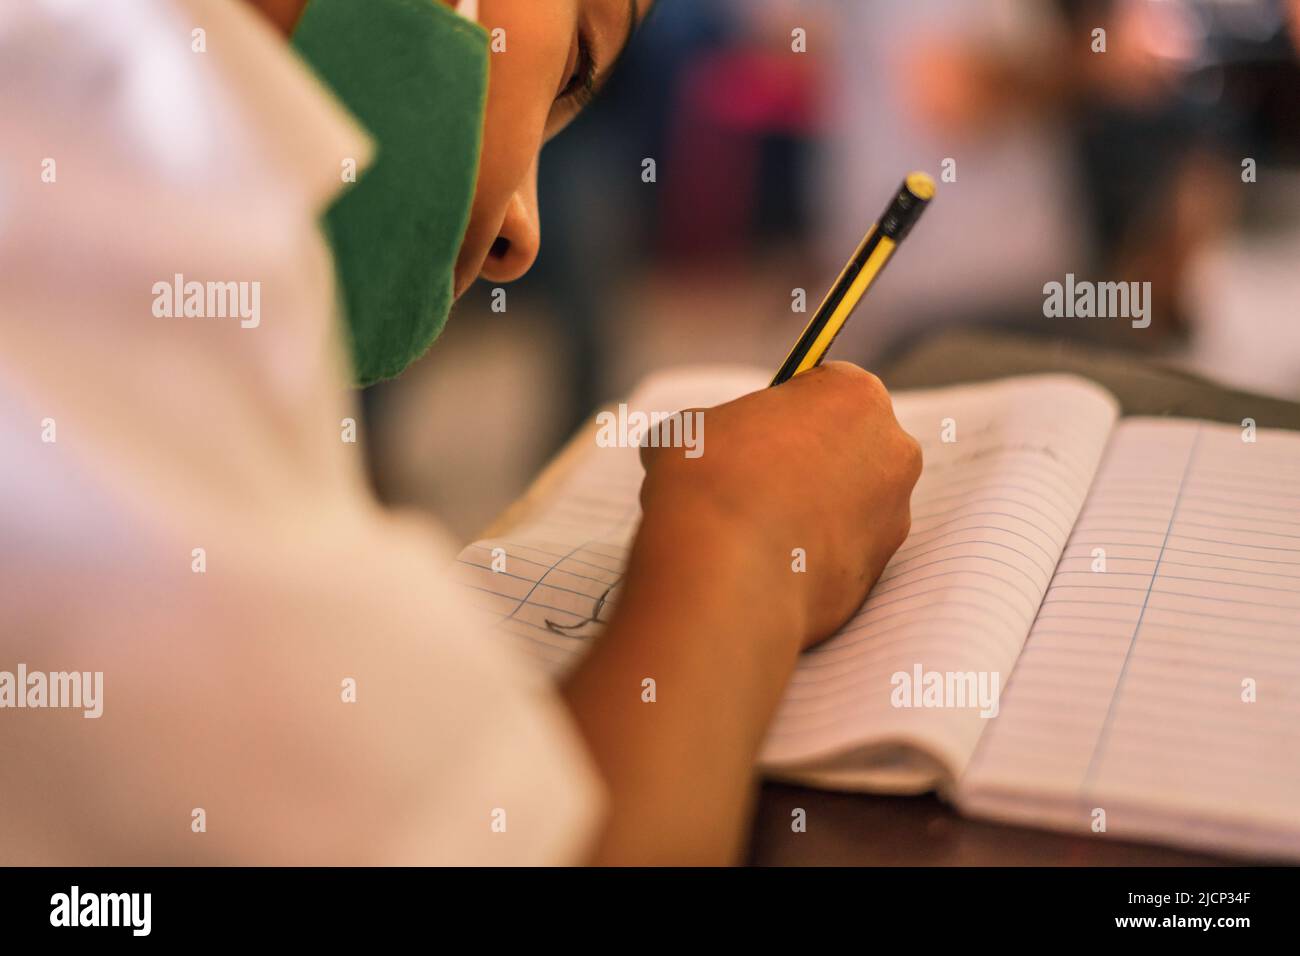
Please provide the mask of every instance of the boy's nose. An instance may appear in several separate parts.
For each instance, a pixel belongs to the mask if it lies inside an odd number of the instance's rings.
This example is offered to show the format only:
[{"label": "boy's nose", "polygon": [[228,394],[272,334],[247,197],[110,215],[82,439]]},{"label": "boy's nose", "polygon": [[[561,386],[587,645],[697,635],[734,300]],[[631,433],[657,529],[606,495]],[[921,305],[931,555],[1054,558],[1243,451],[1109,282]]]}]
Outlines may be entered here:
[{"label": "boy's nose", "polygon": [[536,260],[540,246],[540,227],[537,197],[537,164],[535,160],[524,182],[511,197],[500,229],[481,270],[481,276],[491,282],[503,283],[513,281],[527,273]]}]

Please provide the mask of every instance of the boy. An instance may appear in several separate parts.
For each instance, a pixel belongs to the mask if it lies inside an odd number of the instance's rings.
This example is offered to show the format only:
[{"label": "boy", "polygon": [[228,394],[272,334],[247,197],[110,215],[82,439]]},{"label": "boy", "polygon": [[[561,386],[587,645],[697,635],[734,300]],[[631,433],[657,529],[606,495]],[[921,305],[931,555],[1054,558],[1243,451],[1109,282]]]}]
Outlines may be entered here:
[{"label": "boy", "polygon": [[[346,387],[354,372],[408,362],[442,325],[426,306],[464,291],[478,275],[500,284],[526,272],[540,244],[534,185],[538,152],[603,81],[648,0],[480,0],[475,11],[433,1],[313,0],[320,13],[296,0],[137,0],[109,5],[29,4],[0,18],[0,454],[0,668],[102,674],[102,715],[91,720],[30,693],[2,711],[0,857],[9,864],[286,863],[724,863],[741,849],[757,750],[800,649],[830,634],[858,605],[909,528],[908,501],[921,461],[875,377],[839,362],[707,412],[708,454],[697,460],[648,449],[643,514],[620,607],[599,645],[559,691],[542,685],[470,616],[440,573],[451,552],[439,531],[382,510],[367,492]],[[373,145],[286,45],[301,16],[303,54],[337,91],[349,88],[330,47],[329,19],[364,7],[368,15],[431,18],[382,35],[382,50],[349,36],[359,63],[428,65],[408,35],[474,55],[471,15],[506,32],[509,52],[492,55],[479,145],[437,158],[449,181],[471,182],[473,194],[429,196],[430,247],[453,249],[444,288],[419,286],[438,263],[414,271],[410,293],[383,307],[351,270],[358,262],[409,259],[407,238],[355,231],[371,211],[365,168]],[[375,115],[379,165],[403,156],[402,129]],[[348,163],[359,169],[356,189],[327,218],[332,256],[318,219],[346,191]],[[211,308],[213,285],[239,290],[240,314]],[[465,102],[434,103],[449,132]],[[654,675],[661,700],[641,705],[640,681]],[[791,548],[806,549],[808,573],[790,573]],[[334,324],[339,300],[346,306],[347,332]]]}]

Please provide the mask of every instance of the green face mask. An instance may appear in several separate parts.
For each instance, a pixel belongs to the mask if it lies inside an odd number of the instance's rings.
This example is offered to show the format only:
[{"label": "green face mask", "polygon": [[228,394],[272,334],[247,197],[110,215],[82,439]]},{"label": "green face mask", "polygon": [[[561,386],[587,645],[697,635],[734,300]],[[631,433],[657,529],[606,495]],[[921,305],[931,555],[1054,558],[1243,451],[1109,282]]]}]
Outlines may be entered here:
[{"label": "green face mask", "polygon": [[454,267],[469,220],[478,169],[488,80],[488,33],[438,0],[310,0],[295,31],[293,45],[378,143],[375,163],[328,211],[324,225],[333,250],[349,327],[357,383],[363,385],[395,376],[426,351],[445,324],[453,299]]}]

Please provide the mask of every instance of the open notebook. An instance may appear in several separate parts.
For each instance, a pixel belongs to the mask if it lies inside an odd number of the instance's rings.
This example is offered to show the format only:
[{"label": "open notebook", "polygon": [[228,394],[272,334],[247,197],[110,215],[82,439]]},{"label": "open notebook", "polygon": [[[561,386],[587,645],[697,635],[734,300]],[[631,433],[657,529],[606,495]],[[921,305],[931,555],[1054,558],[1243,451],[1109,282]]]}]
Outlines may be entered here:
[{"label": "open notebook", "polygon": [[[1101,822],[1108,834],[1262,857],[1300,859],[1300,434],[1261,428],[1249,443],[1240,427],[1177,419],[1118,418],[1116,402],[1103,388],[1082,379],[1054,374],[894,395],[897,417],[924,447],[925,467],[912,501],[913,529],[858,612],[833,639],[804,654],[765,744],[762,762],[768,775],[828,788],[900,793],[936,790],[967,814],[1091,834]],[[571,665],[617,606],[624,561],[639,518],[637,495],[642,473],[636,448],[597,448],[593,426],[591,446],[508,536],[469,545],[457,561],[457,575],[500,626],[555,672]],[[767,385],[761,370],[712,367],[661,374],[646,381],[628,401],[629,409],[650,412],[716,404]],[[930,707],[924,694],[897,675],[943,675],[951,693]],[[997,714],[952,694],[998,678]]]}]

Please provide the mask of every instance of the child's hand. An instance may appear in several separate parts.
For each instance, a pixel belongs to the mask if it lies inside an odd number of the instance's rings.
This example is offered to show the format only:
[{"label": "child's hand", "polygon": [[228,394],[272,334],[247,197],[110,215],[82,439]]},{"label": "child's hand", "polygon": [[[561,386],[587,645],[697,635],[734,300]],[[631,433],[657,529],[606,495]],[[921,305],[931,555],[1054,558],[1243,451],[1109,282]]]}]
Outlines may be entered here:
[{"label": "child's hand", "polygon": [[678,448],[644,448],[641,456],[648,472],[641,492],[646,531],[658,526],[680,529],[679,547],[692,548],[693,526],[712,539],[725,538],[737,545],[717,558],[736,562],[763,583],[762,594],[775,618],[796,622],[802,647],[831,635],[856,609],[910,529],[910,495],[922,469],[920,445],[898,425],[887,390],[875,376],[854,365],[833,361],[784,383],[703,412],[703,455],[691,460]]},{"label": "child's hand", "polygon": [[644,513],[610,625],[565,683],[564,694],[609,792],[610,815],[591,859],[619,864],[720,863],[739,859],[747,824],[756,758],[802,648],[831,634],[855,611],[910,527],[909,498],[922,466],[919,446],[897,424],[887,392],[875,377],[852,365],[832,363],[774,387],[704,412],[702,456],[688,459],[682,447],[646,448],[642,455],[647,471],[641,495]]}]

